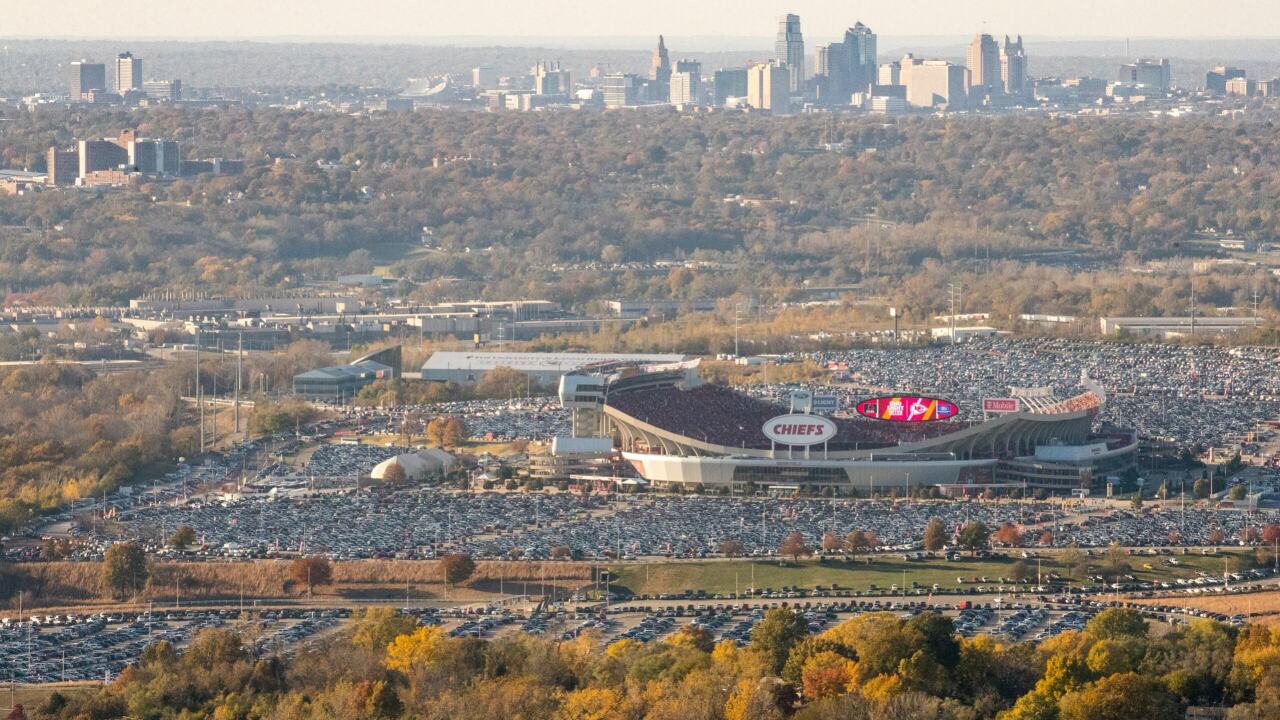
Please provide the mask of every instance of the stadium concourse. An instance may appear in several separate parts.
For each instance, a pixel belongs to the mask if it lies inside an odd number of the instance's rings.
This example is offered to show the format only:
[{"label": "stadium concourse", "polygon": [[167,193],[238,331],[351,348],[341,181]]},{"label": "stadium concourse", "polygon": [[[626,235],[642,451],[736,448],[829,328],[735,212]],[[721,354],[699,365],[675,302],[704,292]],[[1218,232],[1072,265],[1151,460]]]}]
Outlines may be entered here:
[{"label": "stadium concourse", "polygon": [[[561,403],[574,412],[574,434],[613,438],[624,459],[646,481],[661,489],[702,488],[712,491],[747,492],[760,489],[848,494],[933,485],[953,494],[1003,486],[1066,493],[1091,486],[1094,477],[1118,475],[1134,465],[1138,441],[1135,433],[1108,426],[1095,433],[1093,426],[1106,401],[1106,392],[1085,377],[1077,394],[1062,399],[1047,388],[1010,389],[1012,407],[981,421],[894,422],[862,417],[828,417],[811,412],[813,395],[805,391],[793,396],[790,409],[724,387],[702,384],[695,362],[649,366],[627,365],[563,377],[560,388]],[[822,437],[778,438],[777,429],[811,429]],[[889,397],[886,403],[938,403],[932,398]]]}]

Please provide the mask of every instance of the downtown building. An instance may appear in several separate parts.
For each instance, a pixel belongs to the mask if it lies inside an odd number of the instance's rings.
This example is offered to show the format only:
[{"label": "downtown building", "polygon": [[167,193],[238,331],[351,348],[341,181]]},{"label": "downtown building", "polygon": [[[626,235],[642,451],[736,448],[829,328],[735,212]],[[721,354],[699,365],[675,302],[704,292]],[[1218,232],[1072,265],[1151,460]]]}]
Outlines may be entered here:
[{"label": "downtown building", "polygon": [[788,93],[797,93],[803,91],[806,82],[805,63],[805,50],[799,15],[789,14],[779,19],[779,26],[775,42],[775,60],[788,71]]}]

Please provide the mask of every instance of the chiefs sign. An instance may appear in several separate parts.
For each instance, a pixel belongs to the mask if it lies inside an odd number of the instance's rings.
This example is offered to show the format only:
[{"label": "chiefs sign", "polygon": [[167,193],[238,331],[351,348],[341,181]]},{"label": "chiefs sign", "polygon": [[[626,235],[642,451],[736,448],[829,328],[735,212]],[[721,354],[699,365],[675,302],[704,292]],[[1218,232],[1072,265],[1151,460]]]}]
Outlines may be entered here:
[{"label": "chiefs sign", "polygon": [[775,443],[790,446],[808,446],[821,444],[830,440],[837,434],[837,428],[834,422],[822,416],[803,414],[790,414],[775,417],[765,422],[762,428],[764,435]]}]

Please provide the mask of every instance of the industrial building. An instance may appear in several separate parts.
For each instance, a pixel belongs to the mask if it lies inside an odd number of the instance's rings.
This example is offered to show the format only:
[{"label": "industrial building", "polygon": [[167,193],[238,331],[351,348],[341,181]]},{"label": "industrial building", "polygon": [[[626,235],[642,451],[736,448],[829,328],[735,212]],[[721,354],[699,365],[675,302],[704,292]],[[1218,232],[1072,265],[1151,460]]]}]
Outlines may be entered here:
[{"label": "industrial building", "polygon": [[683,355],[663,354],[573,353],[481,352],[436,352],[422,365],[421,378],[427,381],[472,384],[478,382],[486,372],[499,367],[509,367],[528,376],[531,383],[542,386],[556,386],[562,376],[593,365],[622,362],[656,364],[675,363],[686,359]]}]

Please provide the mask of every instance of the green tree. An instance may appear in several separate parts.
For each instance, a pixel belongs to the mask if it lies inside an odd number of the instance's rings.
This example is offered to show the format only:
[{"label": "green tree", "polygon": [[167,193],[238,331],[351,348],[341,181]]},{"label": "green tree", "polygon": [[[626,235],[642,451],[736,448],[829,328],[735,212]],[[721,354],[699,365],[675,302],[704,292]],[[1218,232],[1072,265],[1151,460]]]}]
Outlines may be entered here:
[{"label": "green tree", "polygon": [[1182,713],[1175,697],[1156,679],[1130,672],[1104,677],[1091,685],[1063,697],[1059,702],[1060,720],[1147,720],[1180,717]]},{"label": "green tree", "polygon": [[1077,580],[1083,579],[1088,569],[1088,559],[1085,553],[1076,545],[1072,544],[1065,549],[1060,557],[1060,562],[1062,566],[1068,570],[1070,577]]},{"label": "green tree", "polygon": [[988,546],[990,539],[990,531],[984,523],[980,522],[970,522],[963,526],[960,532],[959,539],[959,545],[973,553]]},{"label": "green tree", "polygon": [[382,652],[397,636],[412,633],[417,626],[416,618],[402,614],[390,607],[371,607],[356,613],[353,625],[352,643],[357,647],[365,650]]},{"label": "green tree", "polygon": [[948,537],[945,525],[940,519],[935,517],[930,519],[926,527],[923,539],[924,548],[928,551],[932,552],[941,550],[946,544]]},{"label": "green tree", "polygon": [[774,674],[781,672],[793,647],[808,635],[808,626],[803,616],[787,608],[773,608],[766,612],[765,617],[751,630],[751,648],[760,652],[768,659],[769,666]]},{"label": "green tree", "polygon": [[101,579],[104,587],[113,598],[127,598],[142,591],[146,584],[149,574],[146,556],[141,546],[133,542],[114,544],[106,550],[101,567]]},{"label": "green tree", "polygon": [[1107,608],[1089,621],[1084,631],[1097,640],[1125,638],[1141,638],[1146,636],[1147,630],[1147,623],[1138,611],[1126,608]]},{"label": "green tree", "polygon": [[188,525],[183,525],[173,532],[168,539],[168,544],[180,550],[184,549],[191,545],[196,539],[196,535],[194,529]]}]

